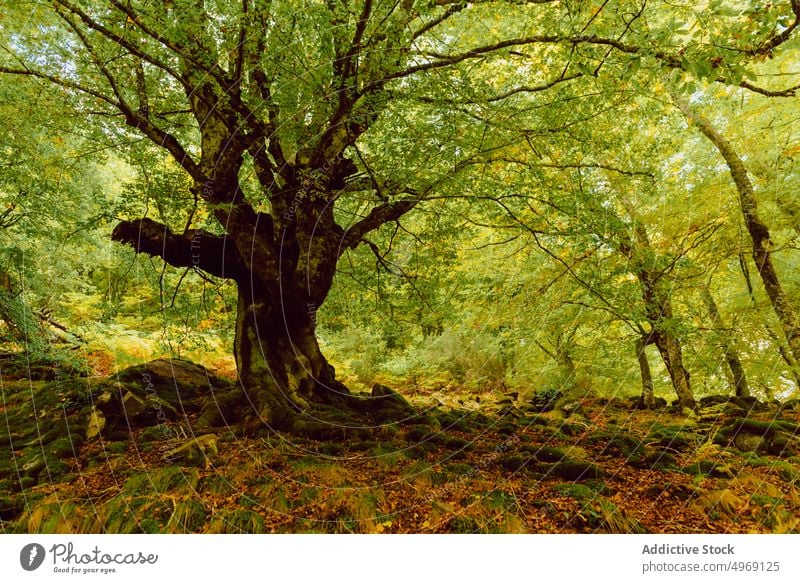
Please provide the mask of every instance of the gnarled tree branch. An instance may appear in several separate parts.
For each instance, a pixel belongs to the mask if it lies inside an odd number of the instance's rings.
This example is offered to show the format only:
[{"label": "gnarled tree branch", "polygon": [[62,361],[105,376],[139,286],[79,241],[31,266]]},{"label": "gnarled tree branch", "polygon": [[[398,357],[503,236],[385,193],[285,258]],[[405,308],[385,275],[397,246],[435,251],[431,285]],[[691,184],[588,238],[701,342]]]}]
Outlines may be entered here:
[{"label": "gnarled tree branch", "polygon": [[201,229],[191,229],[181,234],[175,234],[165,225],[148,218],[136,219],[138,220],[120,222],[114,229],[111,236],[113,240],[132,247],[137,253],[142,253],[163,259],[167,263],[175,267],[186,267],[199,269],[217,277],[237,280],[245,276],[247,272],[241,262],[234,245],[224,236],[216,235]]},{"label": "gnarled tree branch", "polygon": [[340,245],[340,255],[348,249],[354,248],[362,242],[364,236],[375,229],[388,222],[396,220],[412,209],[420,202],[420,198],[407,199],[407,198],[382,204],[372,209],[367,216],[357,222],[346,230]]}]

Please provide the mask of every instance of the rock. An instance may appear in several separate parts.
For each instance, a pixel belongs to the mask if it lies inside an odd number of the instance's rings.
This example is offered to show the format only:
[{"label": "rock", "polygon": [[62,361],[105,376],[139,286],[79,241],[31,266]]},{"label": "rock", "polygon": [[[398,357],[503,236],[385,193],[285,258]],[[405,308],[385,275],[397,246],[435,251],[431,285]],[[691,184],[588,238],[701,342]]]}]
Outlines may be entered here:
[{"label": "rock", "polygon": [[520,452],[539,462],[546,463],[559,462],[568,457],[565,452],[555,447],[543,446],[527,445],[520,448]]},{"label": "rock", "polygon": [[[198,426],[209,430],[212,426],[224,424],[224,418],[233,410],[230,406],[236,399],[233,395],[241,396],[241,391],[236,391],[231,383],[214,375],[203,367],[181,359],[159,359],[122,370],[113,378],[102,380],[94,390],[93,406],[106,417],[104,434],[117,430],[163,424],[178,417],[178,410],[185,414],[204,413]],[[218,399],[223,403],[220,411],[215,403]]]},{"label": "rock", "polygon": [[45,467],[46,465],[45,459],[41,455],[37,455],[27,462],[22,466],[22,470],[25,475],[35,478]]},{"label": "rock", "polygon": [[572,415],[578,413],[582,413],[584,412],[582,404],[579,400],[570,400],[565,402],[564,402],[559,405],[559,410],[568,418]]},{"label": "rock", "polygon": [[101,407],[110,404],[112,400],[113,396],[111,392],[107,391],[102,391],[95,397],[94,401],[95,405]]},{"label": "rock", "polygon": [[[754,436],[765,442],[774,442],[779,436],[783,436],[787,439],[799,433],[800,429],[796,423],[790,421],[774,419],[763,421],[746,417],[733,420],[732,422],[718,430],[714,437],[714,443],[725,446],[732,443],[738,448],[745,447],[751,447],[755,442]],[[752,449],[744,449],[741,451],[756,451]],[[748,435],[754,437],[746,437]]]},{"label": "rock", "polygon": [[236,417],[236,410],[242,400],[242,393],[238,390],[233,389],[231,390],[213,391],[204,401],[198,422],[201,426],[209,429],[218,427],[227,426]]},{"label": "rock", "polygon": [[412,407],[406,399],[396,391],[382,384],[377,383],[372,386],[371,396],[373,400],[373,404],[377,404],[381,407],[389,406],[393,408],[399,408],[403,410],[411,411]]},{"label": "rock", "polygon": [[552,420],[544,414],[535,413],[535,414],[525,416],[522,420],[522,424],[525,426],[533,426],[546,427],[551,425]]},{"label": "rock", "polygon": [[635,410],[643,408],[643,404],[640,396],[632,396],[625,399],[628,408]]},{"label": "rock", "polygon": [[733,475],[733,471],[727,464],[711,461],[702,460],[692,464],[683,469],[684,473],[692,475],[707,475],[712,477],[725,478],[731,478]]},{"label": "rock", "polygon": [[589,444],[605,444],[600,455],[609,455],[626,458],[632,455],[638,450],[643,450],[644,446],[637,437],[622,430],[609,430],[589,435],[584,439],[584,443]]},{"label": "rock", "polygon": [[698,436],[687,430],[685,425],[677,426],[662,426],[658,425],[652,427],[650,432],[644,440],[651,447],[661,450],[676,452],[686,452],[692,449],[698,445]]},{"label": "rock", "polygon": [[228,386],[230,383],[216,376],[204,367],[182,359],[157,359],[141,365],[130,367],[118,373],[116,380],[121,383],[139,385],[145,389],[150,388],[155,389],[162,397],[161,390],[168,395],[179,389],[181,398],[190,398],[206,394],[211,386],[218,387]]},{"label": "rock", "polygon": [[164,456],[164,460],[174,463],[199,467],[208,467],[211,462],[211,457],[218,455],[218,437],[213,434],[206,434],[193,439],[186,443],[168,452]]},{"label": "rock", "polygon": [[675,458],[670,453],[663,451],[650,451],[646,450],[637,455],[629,457],[626,461],[626,464],[637,469],[648,470],[658,470],[662,471],[666,470],[675,469],[677,466]]},{"label": "rock", "polygon": [[568,436],[573,437],[579,436],[589,429],[590,425],[581,419],[576,421],[573,415],[573,422],[563,422],[557,426],[561,433]]},{"label": "rock", "polygon": [[86,429],[86,439],[93,439],[98,437],[106,426],[106,419],[104,414],[98,409],[94,408],[91,412]]},{"label": "rock", "polygon": [[515,423],[511,420],[506,420],[498,424],[498,425],[495,429],[498,434],[505,436],[510,436],[518,434],[520,431],[520,427]]},{"label": "rock", "polygon": [[537,464],[535,460],[528,454],[513,453],[509,453],[499,456],[497,463],[506,470],[512,472],[517,472],[521,470],[533,470]]},{"label": "rock", "polygon": [[750,433],[738,433],[734,439],[734,444],[737,449],[744,452],[752,452],[759,451],[764,449],[764,440],[762,436],[757,435]]},{"label": "rock", "polygon": [[717,422],[721,417],[742,416],[748,413],[732,402],[727,401],[725,402],[700,408],[697,412],[697,420],[704,422]]},{"label": "rock", "polygon": [[712,395],[708,396],[702,397],[699,401],[701,408],[706,408],[714,406],[727,404],[730,400],[730,397],[725,395]]},{"label": "rock", "polygon": [[24,499],[20,497],[14,497],[0,496],[0,521],[10,521],[18,516],[24,510]]},{"label": "rock", "polygon": [[534,411],[543,413],[553,410],[559,400],[563,397],[563,393],[557,389],[553,388],[535,392],[529,401],[532,406]]},{"label": "rock", "polygon": [[431,434],[431,427],[425,425],[420,424],[409,426],[405,433],[404,439],[408,442],[413,443],[419,443]]},{"label": "rock", "polygon": [[20,490],[24,490],[32,487],[36,485],[36,479],[30,476],[22,476],[18,482],[18,486]]},{"label": "rock", "polygon": [[754,397],[740,397],[736,396],[730,398],[730,402],[747,412],[754,411],[764,411],[769,409],[769,406],[761,403]]},{"label": "rock", "polygon": [[147,403],[136,395],[129,391],[126,391],[122,399],[122,406],[126,415],[130,419],[135,418],[142,414],[147,408]]},{"label": "rock", "polygon": [[770,440],[767,450],[769,454],[784,458],[788,458],[798,454],[800,450],[800,441],[784,433],[776,435]]},{"label": "rock", "polygon": [[64,459],[74,457],[75,453],[80,449],[82,438],[76,434],[73,439],[66,437],[59,438],[51,442],[46,448],[47,456],[56,459]]},{"label": "rock", "polygon": [[[638,409],[647,409],[642,401],[642,396],[635,396],[628,399],[631,408],[635,410]],[[654,397],[652,406],[648,408],[654,410],[666,408],[668,404],[666,399],[662,397]]]},{"label": "rock", "polygon": [[605,475],[602,469],[597,465],[587,462],[583,462],[571,460],[564,460],[548,465],[542,468],[547,476],[552,476],[572,481],[577,481],[599,479]]}]

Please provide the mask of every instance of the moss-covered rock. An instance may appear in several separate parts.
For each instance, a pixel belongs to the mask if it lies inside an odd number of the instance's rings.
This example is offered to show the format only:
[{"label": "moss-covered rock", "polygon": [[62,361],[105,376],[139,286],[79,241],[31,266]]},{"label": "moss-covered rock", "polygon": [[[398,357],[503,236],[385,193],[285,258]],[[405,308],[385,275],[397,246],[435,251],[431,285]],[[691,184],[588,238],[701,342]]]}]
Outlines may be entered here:
[{"label": "moss-covered rock", "polygon": [[767,448],[768,453],[775,456],[785,458],[796,456],[800,451],[800,439],[799,439],[793,435],[785,434],[776,434],[769,441]]},{"label": "moss-covered rock", "polygon": [[763,420],[746,417],[736,419],[716,432],[713,439],[714,443],[725,446],[732,445],[741,451],[765,453],[782,457],[790,457],[797,454],[800,450],[800,425],[792,421],[775,418]]},{"label": "moss-covered rock", "polygon": [[734,472],[728,465],[720,462],[706,460],[702,460],[691,464],[683,469],[685,473],[699,476],[704,475],[712,477],[725,478],[729,478],[733,476]]},{"label": "moss-covered rock", "polygon": [[682,453],[690,451],[698,446],[701,438],[697,433],[693,432],[691,426],[681,425],[668,425],[654,424],[643,441],[650,447],[667,451]]},{"label": "moss-covered rock", "polygon": [[555,407],[559,400],[563,397],[563,393],[558,388],[549,388],[534,392],[528,401],[533,411],[542,412],[552,411]]},{"label": "moss-covered rock", "polygon": [[566,453],[562,450],[554,447],[547,446],[525,445],[519,448],[519,453],[522,454],[527,455],[538,462],[545,463],[550,463],[562,461],[568,457]]},{"label": "moss-covered rock", "polygon": [[20,496],[8,496],[0,494],[0,521],[11,521],[17,518],[24,508],[24,499]]},{"label": "moss-covered rock", "polygon": [[665,471],[677,469],[677,463],[675,458],[671,453],[664,451],[650,450],[649,448],[644,450],[639,450],[638,454],[629,456],[626,461],[627,465],[642,470],[654,470]]},{"label": "moss-covered rock", "polygon": [[428,425],[413,425],[406,428],[403,438],[410,443],[418,443],[424,440],[431,435],[431,429]]},{"label": "moss-covered rock", "polygon": [[[553,490],[556,494],[580,500],[593,499],[601,494],[601,488],[594,488],[587,484],[569,482],[554,485]],[[595,486],[597,483],[602,484],[601,482],[595,482]]]},{"label": "moss-covered rock", "polygon": [[344,454],[346,450],[345,450],[344,446],[338,443],[332,442],[330,443],[325,443],[321,444],[318,448],[318,452],[322,454],[327,456],[338,457]]},{"label": "moss-covered rock", "polygon": [[594,433],[587,436],[583,439],[583,443],[590,445],[598,445],[603,446],[599,454],[627,458],[635,454],[640,450],[644,450],[644,444],[635,436],[620,429],[618,430],[610,429],[605,431]]},{"label": "moss-covered rock", "polygon": [[183,444],[169,451],[164,455],[164,459],[172,463],[178,463],[185,466],[206,467],[212,465],[218,454],[218,437],[212,433],[194,438]]},{"label": "moss-covered rock", "polygon": [[497,460],[497,464],[509,472],[517,472],[524,469],[533,469],[537,464],[530,454],[518,453],[514,453],[508,453],[500,455]]}]

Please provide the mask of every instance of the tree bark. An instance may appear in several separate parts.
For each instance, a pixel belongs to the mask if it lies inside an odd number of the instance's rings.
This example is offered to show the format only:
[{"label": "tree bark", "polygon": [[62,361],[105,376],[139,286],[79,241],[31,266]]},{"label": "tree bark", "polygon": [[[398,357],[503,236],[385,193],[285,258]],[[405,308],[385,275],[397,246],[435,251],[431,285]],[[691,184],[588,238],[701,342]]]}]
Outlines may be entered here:
[{"label": "tree bark", "polygon": [[[234,351],[239,378],[246,401],[240,414],[243,422],[275,429],[291,429],[296,418],[311,409],[315,403],[335,404],[341,408],[353,402],[346,387],[336,380],[334,370],[322,354],[315,334],[317,309],[328,294],[338,258],[338,248],[327,243],[322,231],[316,243],[303,230],[304,222],[294,222],[292,230],[276,238],[281,248],[275,251],[275,241],[257,230],[249,235],[255,242],[244,244],[245,250],[259,245],[269,253],[279,256],[280,269],[273,269],[275,263],[256,263],[251,257],[243,258],[240,249],[225,237],[198,230],[177,234],[165,226],[149,219],[121,222],[114,230],[111,238],[132,247],[138,252],[160,257],[176,267],[195,267],[218,277],[231,279],[237,283],[238,295]],[[318,228],[326,224],[317,217],[312,224]],[[308,237],[302,246],[306,253],[301,252],[297,240]]]},{"label": "tree bark", "polygon": [[678,401],[681,406],[693,409],[696,405],[691,388],[690,381],[690,375],[688,371],[684,366],[682,358],[682,351],[680,342],[671,332],[662,329],[653,331],[653,340],[657,347],[670,377],[674,388],[678,397]]},{"label": "tree bark", "polygon": [[745,397],[750,397],[750,391],[745,371],[735,347],[732,335],[727,331],[716,303],[707,285],[700,290],[713,324],[719,335],[720,343],[726,363],[730,372],[730,377],[733,390],[736,396]]},{"label": "tree bark", "polygon": [[668,291],[663,290],[662,274],[653,262],[654,253],[642,253],[653,251],[644,225],[636,217],[635,209],[626,201],[622,201],[633,225],[633,240],[624,232],[618,250],[629,260],[641,286],[645,314],[652,328],[644,344],[654,343],[658,349],[669,375],[681,407],[694,409],[696,405],[690,383],[690,375],[683,363],[681,341],[672,329],[673,311]]},{"label": "tree bark", "polygon": [[238,373],[253,415],[257,416],[260,423],[281,429],[290,429],[295,417],[311,409],[313,403],[344,403],[350,392],[336,379],[334,370],[322,354],[315,333],[315,311],[310,307],[297,301],[277,302],[262,291],[257,293],[245,286],[239,287],[234,349]]},{"label": "tree bark", "polygon": [[777,315],[795,360],[800,362],[800,321],[797,312],[785,293],[772,260],[772,243],[768,227],[761,219],[758,213],[758,205],[753,186],[743,161],[727,139],[715,129],[709,120],[694,110],[685,102],[675,97],[675,102],[690,122],[695,124],[703,135],[709,139],[719,152],[725,161],[738,192],[743,219],[752,241],[752,255],[767,295]]},{"label": "tree bark", "polygon": [[650,409],[654,408],[655,403],[654,390],[651,371],[646,352],[647,341],[645,337],[641,336],[636,338],[635,343],[635,352],[639,366],[642,384],[642,392],[640,402],[642,407]]}]

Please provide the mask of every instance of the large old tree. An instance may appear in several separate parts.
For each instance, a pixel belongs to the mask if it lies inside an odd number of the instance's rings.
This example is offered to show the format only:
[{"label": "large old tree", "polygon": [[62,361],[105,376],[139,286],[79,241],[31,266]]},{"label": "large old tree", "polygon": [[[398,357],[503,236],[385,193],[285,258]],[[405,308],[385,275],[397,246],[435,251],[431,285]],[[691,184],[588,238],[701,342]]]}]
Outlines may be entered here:
[{"label": "large old tree", "polygon": [[[331,288],[339,259],[382,225],[399,219],[435,190],[440,174],[430,173],[427,182],[400,176],[381,181],[356,147],[387,111],[402,120],[404,106],[446,109],[448,102],[467,110],[511,100],[524,109],[524,99],[576,81],[589,82],[606,71],[681,69],[709,79],[752,87],[742,76],[741,60],[768,54],[789,37],[800,14],[796,1],[779,7],[779,24],[764,28],[721,8],[714,29],[699,15],[669,6],[650,7],[644,2],[587,3],[540,0],[465,3],[448,0],[239,0],[55,0],[47,4],[18,2],[13,9],[30,15],[26,31],[3,29],[4,54],[0,72],[32,77],[63,92],[80,114],[99,121],[100,128],[125,127],[165,150],[191,179],[193,193],[217,223],[217,233],[191,222],[180,232],[148,217],[118,223],[112,238],[175,266],[197,268],[211,275],[236,281],[239,296],[235,348],[239,376],[251,404],[266,424],[290,428],[295,416],[318,402],[345,404],[348,394],[321,352],[315,333],[315,315]],[[334,211],[354,191],[373,203],[346,219]],[[465,85],[470,93],[433,94],[425,89]],[[485,149],[482,141],[462,150],[477,160]],[[671,33],[682,19],[691,29]],[[733,38],[725,26],[740,27]],[[257,189],[245,188],[244,180],[256,183]],[[456,159],[447,172],[462,168]]]}]

